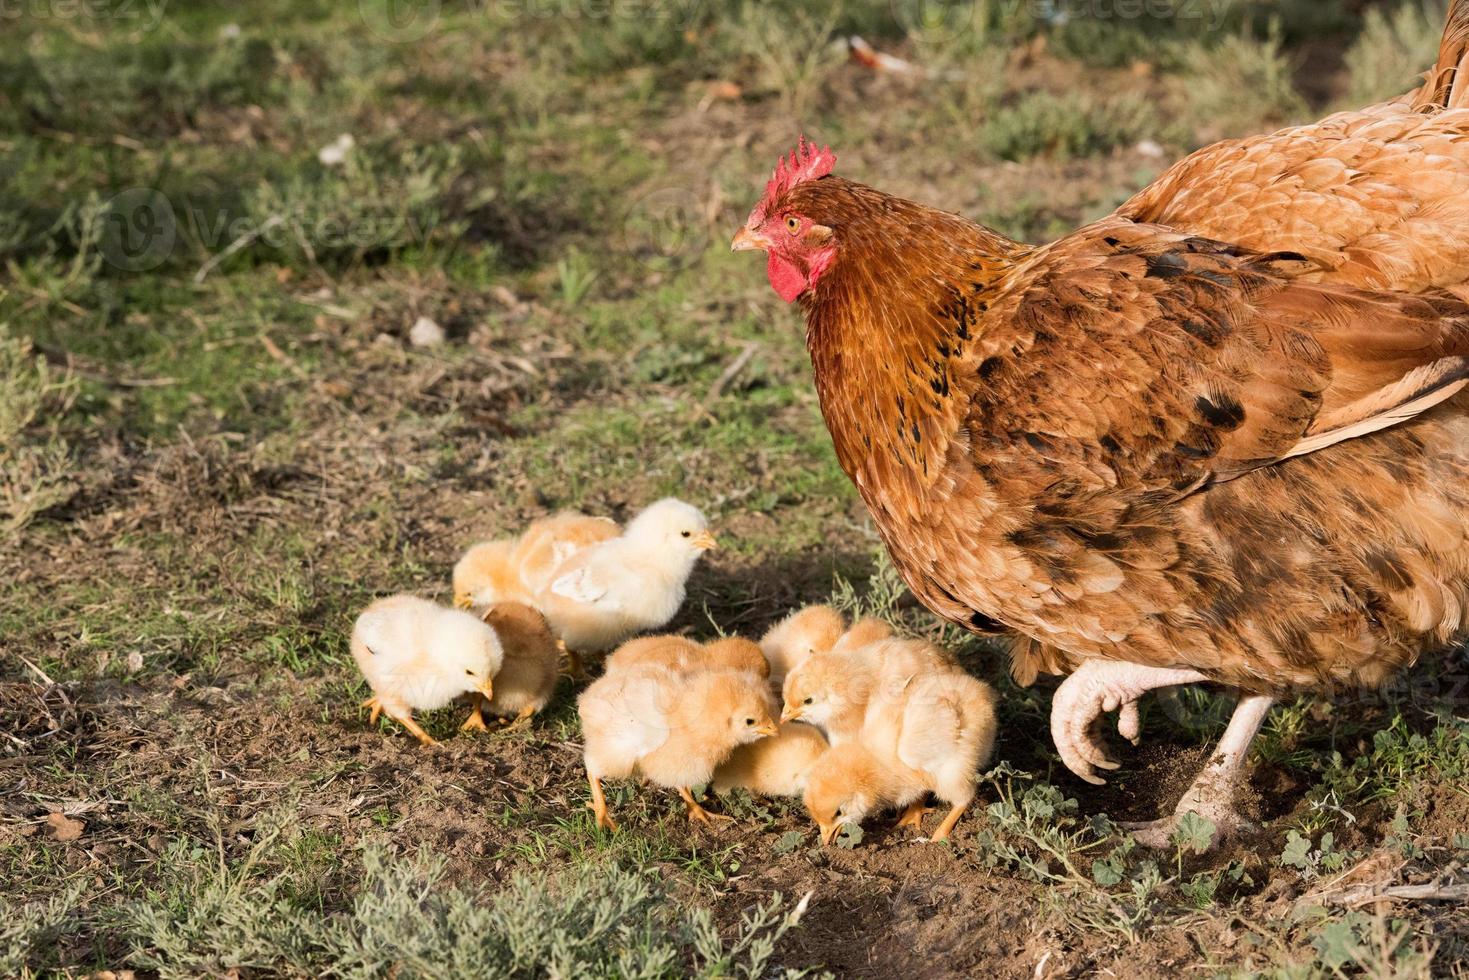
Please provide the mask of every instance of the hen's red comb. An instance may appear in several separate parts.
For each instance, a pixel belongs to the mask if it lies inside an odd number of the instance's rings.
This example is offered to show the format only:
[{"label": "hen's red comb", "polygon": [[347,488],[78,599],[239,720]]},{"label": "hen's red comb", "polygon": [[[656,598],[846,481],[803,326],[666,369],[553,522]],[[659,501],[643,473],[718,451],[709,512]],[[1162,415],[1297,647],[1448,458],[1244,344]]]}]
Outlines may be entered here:
[{"label": "hen's red comb", "polygon": [[803,134],[799,139],[797,147],[788,158],[781,157],[766,188],[764,202],[768,206],[798,184],[828,175],[833,171],[836,161],[835,154],[825,145],[819,151],[815,145],[807,141]]}]

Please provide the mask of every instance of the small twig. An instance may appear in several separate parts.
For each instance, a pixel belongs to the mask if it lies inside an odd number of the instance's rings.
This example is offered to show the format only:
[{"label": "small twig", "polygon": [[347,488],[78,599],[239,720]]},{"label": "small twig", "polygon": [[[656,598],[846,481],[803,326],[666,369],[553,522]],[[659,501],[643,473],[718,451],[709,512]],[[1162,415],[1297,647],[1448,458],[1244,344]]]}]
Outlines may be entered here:
[{"label": "small twig", "polygon": [[55,681],[48,676],[42,669],[23,655],[17,654],[20,660],[36,674],[43,682],[49,686],[55,686]]},{"label": "small twig", "polygon": [[740,352],[711,386],[703,401],[703,405],[707,407],[719,397],[725,389],[749,363],[762,345],[757,341],[747,341],[743,346]]},{"label": "small twig", "polygon": [[1426,885],[1405,885],[1382,887],[1370,885],[1357,886],[1338,893],[1321,896],[1322,902],[1353,908],[1386,900],[1427,901],[1451,901],[1456,902],[1469,901],[1469,884],[1447,885],[1430,884]]},{"label": "small twig", "polygon": [[258,227],[241,235],[218,253],[206,261],[195,273],[192,281],[196,284],[201,284],[216,267],[228,258],[253,243],[268,231],[283,223],[285,219],[282,215],[277,214],[269,217]]}]

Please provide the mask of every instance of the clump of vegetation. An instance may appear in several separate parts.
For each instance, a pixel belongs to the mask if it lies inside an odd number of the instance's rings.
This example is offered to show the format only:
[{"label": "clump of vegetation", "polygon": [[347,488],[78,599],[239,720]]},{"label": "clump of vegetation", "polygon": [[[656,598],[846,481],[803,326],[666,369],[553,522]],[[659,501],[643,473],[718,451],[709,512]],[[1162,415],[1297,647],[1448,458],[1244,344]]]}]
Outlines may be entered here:
[{"label": "clump of vegetation", "polygon": [[1040,92],[1026,96],[1017,103],[994,113],[981,132],[982,145],[993,155],[1004,160],[1017,161],[1043,155],[1065,158],[1090,156],[1135,143],[1154,132],[1151,122],[1153,111],[1144,100],[1128,97],[1098,103],[1086,96],[1061,96]]},{"label": "clump of vegetation", "polygon": [[0,540],[13,537],[46,510],[66,502],[76,492],[75,467],[71,449],[61,432],[61,420],[75,399],[76,387],[70,375],[56,375],[43,357],[35,354],[29,339],[13,335],[8,325],[0,322]]},{"label": "clump of vegetation", "polygon": [[1426,65],[1431,65],[1436,55],[1442,31],[1443,11],[1439,6],[1408,0],[1390,12],[1376,6],[1367,9],[1362,30],[1344,58],[1351,85],[1342,100],[1343,107],[1356,107],[1386,100],[1402,94],[1418,83]]},{"label": "clump of vegetation", "polygon": [[1279,22],[1272,22],[1265,36],[1260,39],[1244,33],[1228,35],[1215,45],[1196,44],[1184,55],[1185,85],[1195,116],[1201,127],[1212,137],[1235,134],[1296,121],[1308,115],[1308,107],[1292,82],[1293,61],[1284,48]]}]

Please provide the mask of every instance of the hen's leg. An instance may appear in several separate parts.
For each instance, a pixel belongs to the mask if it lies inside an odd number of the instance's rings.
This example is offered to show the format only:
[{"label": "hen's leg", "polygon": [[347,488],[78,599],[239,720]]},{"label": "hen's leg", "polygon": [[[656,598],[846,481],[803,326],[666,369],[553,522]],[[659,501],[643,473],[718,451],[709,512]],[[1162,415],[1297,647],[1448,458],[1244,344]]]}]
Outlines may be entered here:
[{"label": "hen's leg", "polygon": [[1204,675],[1189,669],[1159,668],[1114,661],[1088,660],[1061,683],[1054,696],[1051,714],[1051,734],[1062,760],[1073,773],[1090,783],[1101,786],[1105,781],[1096,774],[1094,768],[1117,769],[1119,764],[1109,758],[1094,728],[1102,713],[1119,710],[1118,732],[1135,743],[1140,733],[1136,701],[1150,690],[1208,680]]},{"label": "hen's leg", "polygon": [[1228,837],[1247,823],[1234,808],[1234,797],[1249,747],[1268,714],[1274,698],[1261,695],[1243,697],[1236,707],[1227,728],[1206,765],[1182,797],[1172,816],[1147,823],[1125,825],[1141,843],[1149,847],[1166,848],[1179,818],[1191,811],[1213,822],[1216,829],[1215,842]]}]

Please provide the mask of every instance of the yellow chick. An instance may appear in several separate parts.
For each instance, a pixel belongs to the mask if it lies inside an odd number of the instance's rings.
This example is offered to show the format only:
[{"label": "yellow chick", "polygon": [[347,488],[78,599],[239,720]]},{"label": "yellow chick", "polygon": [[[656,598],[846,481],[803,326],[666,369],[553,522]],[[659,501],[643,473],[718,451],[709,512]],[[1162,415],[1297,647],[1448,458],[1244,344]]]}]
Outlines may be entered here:
[{"label": "yellow chick", "polygon": [[424,745],[437,744],[412,718],[412,711],[439,709],[465,693],[494,698],[493,678],[501,667],[503,652],[495,631],[470,613],[442,607],[411,595],[397,595],[374,602],[357,618],[350,641],[351,652],[375,695],[362,704],[371,710],[371,723],[375,725],[382,712],[400,723]]},{"label": "yellow chick", "polygon": [[845,618],[834,608],[824,605],[813,605],[794,612],[770,628],[759,641],[761,649],[770,666],[771,682],[779,687],[793,668],[812,654],[827,652],[836,644],[846,628]]},{"label": "yellow chick", "polygon": [[545,707],[555,692],[559,671],[559,647],[543,615],[532,607],[517,602],[500,602],[486,610],[482,620],[494,630],[503,650],[503,662],[494,679],[493,697],[487,700],[480,694],[474,695],[475,709],[462,727],[485,730],[483,710],[498,718],[512,718],[511,727],[520,726]]},{"label": "yellow chick", "polygon": [[859,646],[849,651],[835,650],[810,656],[788,675],[783,688],[784,706],[781,721],[802,720],[822,728],[833,747],[854,739],[861,729],[871,699],[883,696],[890,685],[917,673],[954,671],[958,667],[951,654],[932,644],[921,640],[889,639]]},{"label": "yellow chick", "polygon": [[454,605],[458,608],[468,610],[477,606],[482,607],[503,601],[525,601],[531,594],[521,581],[516,561],[517,541],[513,539],[502,539],[478,543],[470,547],[455,565],[452,575]]},{"label": "yellow chick", "polygon": [[537,592],[534,604],[544,612],[556,633],[571,651],[607,651],[632,635],[667,624],[683,603],[687,580],[702,552],[717,546],[702,512],[687,503],[670,498],[652,504],[631,521],[621,535],[580,550],[557,568],[548,587]]},{"label": "yellow chick", "polygon": [[688,673],[703,670],[739,670],[752,672],[763,679],[768,677],[770,668],[758,645],[744,638],[729,637],[702,644],[682,636],[665,635],[635,638],[623,644],[608,657],[604,665],[604,674],[639,667],[658,667],[681,673]]},{"label": "yellow chick", "polygon": [[930,791],[951,808],[932,836],[932,841],[946,840],[975,796],[979,771],[989,760],[995,739],[995,694],[989,686],[963,672],[917,674],[906,679],[898,696],[875,703],[857,739],[833,748],[814,764],[802,799],[810,816],[818,825],[822,842],[829,845],[843,823],[862,823],[873,811],[889,808],[906,808],[897,825],[922,829],[923,798]]},{"label": "yellow chick", "polygon": [[453,573],[454,602],[461,608],[485,607],[501,601],[526,602],[539,591],[547,587],[558,568],[580,550],[618,536],[620,529],[616,523],[606,518],[589,516],[573,512],[562,512],[531,523],[518,538],[482,542],[471,547],[455,566]]},{"label": "yellow chick", "polygon": [[886,621],[873,617],[864,617],[856,622],[829,648],[838,653],[851,653],[870,645],[893,637],[893,629]]},{"label": "yellow chick", "polygon": [[757,795],[799,797],[804,792],[811,769],[828,749],[828,742],[817,728],[800,722],[782,723],[775,736],[738,747],[714,772],[712,784],[716,792],[723,794],[736,787],[742,787]]},{"label": "yellow chick", "polygon": [[710,824],[713,818],[693,797],[689,787],[710,781],[714,771],[737,747],[775,734],[774,701],[766,685],[746,671],[707,671],[684,675],[656,667],[636,667],[603,675],[577,698],[585,737],[584,759],[597,826],[616,831],[617,825],[609,813],[601,784],[603,779],[641,775],[654,784],[676,789],[686,806],[690,820]]}]

